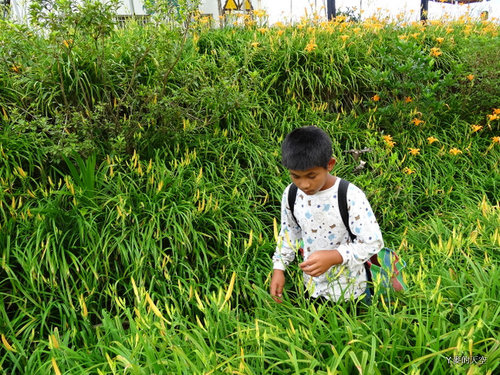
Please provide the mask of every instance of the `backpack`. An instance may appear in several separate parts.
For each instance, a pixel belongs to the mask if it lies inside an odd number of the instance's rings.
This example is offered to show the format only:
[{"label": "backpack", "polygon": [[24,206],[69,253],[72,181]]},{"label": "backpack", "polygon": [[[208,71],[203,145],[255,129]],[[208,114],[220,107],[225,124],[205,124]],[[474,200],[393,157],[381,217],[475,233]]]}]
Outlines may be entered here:
[{"label": "backpack", "polygon": [[[373,280],[376,280],[382,284],[380,290],[386,291],[391,287],[397,291],[406,290],[407,288],[402,276],[402,269],[406,266],[405,262],[398,257],[394,250],[384,247],[376,254],[372,256],[369,260],[364,263],[369,287],[372,296],[374,295]],[[349,185],[349,181],[340,178],[338,194],[338,203],[341,216],[343,223],[349,234],[351,242],[357,237],[352,232],[349,226],[347,200],[347,190]],[[294,214],[294,208],[298,187],[292,183],[288,193],[288,203],[292,216],[297,224],[299,224]]]}]

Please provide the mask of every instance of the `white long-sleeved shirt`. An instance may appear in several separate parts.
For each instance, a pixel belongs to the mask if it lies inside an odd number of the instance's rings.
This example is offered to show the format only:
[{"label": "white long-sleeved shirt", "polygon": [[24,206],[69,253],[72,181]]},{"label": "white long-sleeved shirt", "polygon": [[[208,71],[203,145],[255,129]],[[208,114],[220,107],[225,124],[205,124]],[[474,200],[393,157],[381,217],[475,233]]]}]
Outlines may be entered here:
[{"label": "white long-sleeved shirt", "polygon": [[347,202],[349,217],[349,226],[356,239],[351,241],[349,234],[343,223],[340,213],[338,202],[338,191],[340,180],[337,176],[334,186],[310,196],[298,189],[294,209],[294,213],[298,223],[296,223],[288,206],[288,192],[291,185],[286,188],[283,194],[281,206],[281,227],[278,243],[273,258],[274,269],[284,270],[294,260],[299,247],[303,246],[304,261],[317,250],[338,250],[343,259],[342,264],[332,266],[327,272],[317,277],[312,277],[303,272],[304,283],[311,296],[315,298],[321,296],[336,301],[342,298],[348,299],[353,295],[355,299],[365,292],[367,279],[364,262],[383,248],[384,244],[380,229],[371,207],[363,191],[354,185],[349,183],[347,194]]}]

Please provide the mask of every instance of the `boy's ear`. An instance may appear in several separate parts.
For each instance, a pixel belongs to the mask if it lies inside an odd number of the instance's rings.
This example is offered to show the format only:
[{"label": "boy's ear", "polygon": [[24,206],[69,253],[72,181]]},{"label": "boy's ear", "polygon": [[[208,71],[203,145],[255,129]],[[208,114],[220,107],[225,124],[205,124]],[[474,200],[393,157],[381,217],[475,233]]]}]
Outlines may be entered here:
[{"label": "boy's ear", "polygon": [[329,172],[332,171],[336,163],[336,159],[332,157],[328,163],[327,165],[327,169]]}]

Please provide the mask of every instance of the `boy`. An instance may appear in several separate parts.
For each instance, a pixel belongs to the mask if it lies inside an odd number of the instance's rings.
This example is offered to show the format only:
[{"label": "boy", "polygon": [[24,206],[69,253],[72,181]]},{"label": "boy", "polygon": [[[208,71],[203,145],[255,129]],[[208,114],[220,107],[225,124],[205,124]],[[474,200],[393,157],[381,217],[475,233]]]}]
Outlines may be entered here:
[{"label": "boy", "polygon": [[351,241],[348,231],[343,223],[338,206],[338,190],[340,179],[330,174],[336,162],[332,155],[332,143],[330,138],[322,129],[312,126],[292,130],[286,137],[282,145],[282,164],[289,170],[292,181],[298,187],[293,214],[288,206],[288,194],[291,184],[286,188],[283,194],[281,208],[281,227],[278,244],[273,257],[274,269],[270,287],[270,295],[280,303],[285,282],[284,269],[294,260],[298,243],[302,239],[304,261],[299,265],[303,272],[305,286],[311,297],[336,301],[355,299],[365,293],[367,276],[364,264],[371,256],[379,252],[384,246],[381,232],[370,205],[364,193],[353,184],[349,184],[347,192],[347,202],[350,229],[357,239]]}]

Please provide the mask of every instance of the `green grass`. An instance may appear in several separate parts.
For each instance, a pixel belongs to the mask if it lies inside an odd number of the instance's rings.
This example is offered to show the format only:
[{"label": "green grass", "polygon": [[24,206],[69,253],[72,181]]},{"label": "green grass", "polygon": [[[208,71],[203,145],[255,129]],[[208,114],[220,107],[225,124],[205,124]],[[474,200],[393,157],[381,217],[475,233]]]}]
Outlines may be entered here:
[{"label": "green grass", "polygon": [[[37,30],[0,21],[0,69],[0,371],[9,374],[124,374],[217,374],[356,373],[379,374],[491,374],[499,370],[499,271],[500,225],[498,186],[500,81],[491,64],[498,66],[498,25],[469,20],[450,23],[414,24],[384,24],[374,20],[360,24],[343,22],[315,23],[269,28],[253,26],[210,30],[201,20],[186,31],[169,23],[109,29],[96,40],[62,22],[61,33],[44,38]],[[275,242],[273,229],[283,190],[290,180],[280,164],[279,148],[285,134],[295,127],[314,124],[330,132],[338,161],[334,172],[364,189],[381,224],[386,244],[396,250],[406,262],[407,292],[378,298],[357,317],[347,314],[348,305],[314,307],[304,296],[298,265],[289,267],[283,305],[274,303],[268,293]],[[373,150],[362,157],[367,167],[355,173],[358,162],[345,150],[369,147]],[[64,33],[72,34],[71,49],[64,44]],[[475,360],[473,364],[452,363],[455,358]],[[89,28],[107,24],[105,19],[96,20]],[[442,55],[432,56],[432,48],[440,48]]]}]

